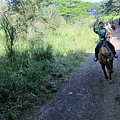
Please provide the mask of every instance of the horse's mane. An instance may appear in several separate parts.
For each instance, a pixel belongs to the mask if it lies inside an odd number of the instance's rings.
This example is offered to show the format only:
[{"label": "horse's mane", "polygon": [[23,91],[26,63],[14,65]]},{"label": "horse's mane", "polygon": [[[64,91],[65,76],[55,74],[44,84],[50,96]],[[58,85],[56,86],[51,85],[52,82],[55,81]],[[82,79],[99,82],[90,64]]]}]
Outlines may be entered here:
[{"label": "horse's mane", "polygon": [[101,54],[99,55],[103,55],[101,56],[105,58],[105,59],[109,58],[112,52],[111,51],[106,45],[102,44],[102,45],[99,52]]},{"label": "horse's mane", "polygon": [[111,51],[108,46],[107,46],[103,44],[101,46],[101,51],[103,49],[105,50],[101,52],[105,53],[109,53],[107,54],[111,53]]}]

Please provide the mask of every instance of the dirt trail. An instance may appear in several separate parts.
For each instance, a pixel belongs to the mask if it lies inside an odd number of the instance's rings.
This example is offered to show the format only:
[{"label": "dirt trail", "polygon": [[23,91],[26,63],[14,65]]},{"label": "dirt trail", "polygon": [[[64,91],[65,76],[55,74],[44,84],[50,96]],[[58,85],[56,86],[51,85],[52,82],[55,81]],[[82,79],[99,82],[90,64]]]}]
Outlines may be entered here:
[{"label": "dirt trail", "polygon": [[[112,84],[108,84],[105,80],[102,84],[103,98],[102,104],[103,114],[103,119],[101,120],[120,120],[120,112],[119,114],[120,110],[120,57],[118,59],[115,59],[114,64],[114,72],[113,77],[114,83]],[[119,28],[114,32],[113,37],[111,41],[115,47],[116,50],[119,55],[120,56],[120,33],[119,35],[120,31],[120,28]]]},{"label": "dirt trail", "polygon": [[59,90],[59,92],[49,101],[41,108],[36,111],[32,117],[31,116],[26,120],[120,120],[120,33],[120,28],[118,28],[114,33],[111,42],[114,44],[116,49],[119,56],[119,58],[114,60],[114,72],[111,78],[115,81],[113,82],[115,83],[111,84],[104,78],[99,62],[95,63],[93,60],[94,55],[90,56],[86,62],[80,67],[76,73],[75,72],[69,81],[69,82],[63,89]]}]

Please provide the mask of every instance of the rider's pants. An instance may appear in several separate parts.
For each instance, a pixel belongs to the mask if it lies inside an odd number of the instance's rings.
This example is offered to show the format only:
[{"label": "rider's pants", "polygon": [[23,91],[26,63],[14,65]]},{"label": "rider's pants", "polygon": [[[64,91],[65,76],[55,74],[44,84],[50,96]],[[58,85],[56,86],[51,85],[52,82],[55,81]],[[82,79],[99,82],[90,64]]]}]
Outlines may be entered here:
[{"label": "rider's pants", "polygon": [[[116,54],[115,47],[108,41],[105,42],[105,43],[110,49],[113,53],[115,55]],[[95,57],[98,58],[98,55],[100,47],[102,43],[100,42],[96,45],[95,50]]]}]

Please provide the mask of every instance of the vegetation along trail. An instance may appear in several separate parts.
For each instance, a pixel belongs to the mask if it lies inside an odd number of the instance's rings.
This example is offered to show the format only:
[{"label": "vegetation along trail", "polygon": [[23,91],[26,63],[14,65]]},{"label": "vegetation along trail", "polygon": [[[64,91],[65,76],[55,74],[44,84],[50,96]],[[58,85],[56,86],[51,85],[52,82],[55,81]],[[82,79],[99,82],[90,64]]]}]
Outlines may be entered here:
[{"label": "vegetation along trail", "polygon": [[[0,0],[0,69],[0,120],[72,120],[120,120],[119,113],[118,115],[120,101],[119,86],[119,58],[114,60],[114,74],[111,75],[115,83],[111,84],[105,79],[99,64],[93,61],[94,55],[92,52],[94,48],[98,36],[93,32],[93,23],[98,19],[106,24],[113,20],[117,24],[120,13],[118,9],[120,6],[120,2],[116,0],[101,0],[101,2],[87,2],[80,0],[67,0],[69,1],[60,0]],[[114,33],[112,41],[115,46],[120,57],[119,47],[120,48],[119,42],[120,38],[119,33],[120,29],[118,27]]]},{"label": "vegetation along trail", "polygon": [[[76,73],[74,73],[67,84],[65,88],[63,88],[56,93],[56,95],[41,108],[36,111],[33,116],[29,116],[27,120],[119,120],[120,118],[120,113],[119,115],[120,107],[120,77],[119,73],[120,69],[120,58],[114,60],[114,73],[112,74],[112,78],[114,82],[115,83],[111,84],[105,79],[101,69],[99,63],[94,63],[93,60],[94,55],[93,55],[88,58],[88,59],[78,70]],[[115,46],[118,54],[120,57],[120,36],[118,33],[120,32],[120,28],[116,28],[118,29],[114,32],[113,37],[111,41]]]}]

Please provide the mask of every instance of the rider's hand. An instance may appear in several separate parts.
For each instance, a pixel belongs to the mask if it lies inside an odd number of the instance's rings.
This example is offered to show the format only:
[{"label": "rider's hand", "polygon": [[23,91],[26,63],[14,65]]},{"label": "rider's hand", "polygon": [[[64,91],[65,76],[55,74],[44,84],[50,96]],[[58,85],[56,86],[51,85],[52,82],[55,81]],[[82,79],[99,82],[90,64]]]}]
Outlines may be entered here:
[{"label": "rider's hand", "polygon": [[94,24],[96,24],[99,20],[98,18]]}]

